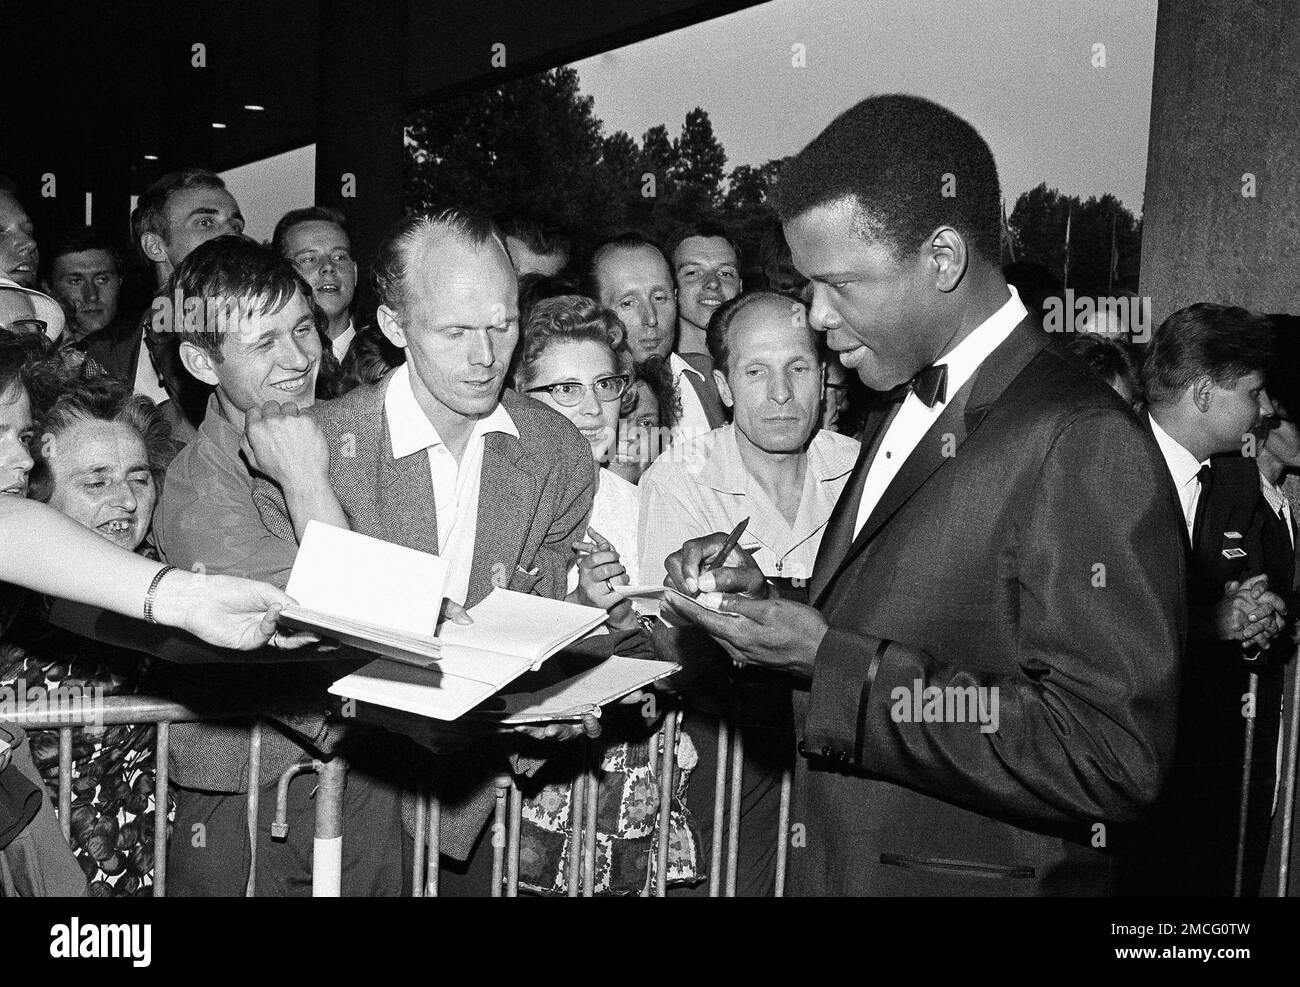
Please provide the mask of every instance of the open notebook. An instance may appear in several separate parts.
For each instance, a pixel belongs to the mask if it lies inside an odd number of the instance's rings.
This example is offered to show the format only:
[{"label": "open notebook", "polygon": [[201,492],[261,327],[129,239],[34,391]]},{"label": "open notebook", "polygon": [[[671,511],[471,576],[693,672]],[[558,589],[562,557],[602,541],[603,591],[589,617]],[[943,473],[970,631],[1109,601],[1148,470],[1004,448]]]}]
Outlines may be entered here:
[{"label": "open notebook", "polygon": [[522,674],[540,667],[544,660],[604,622],[608,614],[603,610],[529,595],[498,588],[468,612],[475,622],[469,626],[444,622],[439,631],[440,653],[436,664],[426,668],[385,660],[375,661],[334,683],[329,690],[333,694],[443,720],[453,720],[486,700]]},{"label": "open notebook", "polygon": [[297,602],[284,610],[281,621],[290,626],[314,631],[361,649],[426,668],[438,660],[441,648],[436,634],[448,564],[437,556],[312,520],[305,530],[285,592]]}]

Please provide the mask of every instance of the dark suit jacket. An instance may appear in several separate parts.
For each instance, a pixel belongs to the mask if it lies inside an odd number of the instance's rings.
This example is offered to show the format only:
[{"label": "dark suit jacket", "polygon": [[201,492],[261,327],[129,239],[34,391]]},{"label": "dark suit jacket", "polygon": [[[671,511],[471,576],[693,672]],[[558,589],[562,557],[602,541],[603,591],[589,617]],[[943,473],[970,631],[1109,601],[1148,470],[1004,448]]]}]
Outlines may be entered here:
[{"label": "dark suit jacket", "polygon": [[[1233,892],[1246,721],[1244,715],[1250,673],[1259,674],[1254,723],[1255,733],[1244,887],[1247,896],[1258,893],[1269,831],[1285,661],[1289,658],[1288,633],[1253,664],[1244,663],[1240,643],[1219,641],[1211,635],[1211,612],[1223,597],[1226,583],[1268,573],[1270,589],[1291,603],[1294,560],[1288,537],[1262,495],[1256,460],[1235,454],[1213,456],[1211,473],[1189,549],[1188,594],[1191,628],[1180,692],[1178,737],[1173,769],[1158,811],[1150,821],[1125,888],[1126,893],[1227,897]],[[1246,554],[1223,553],[1236,546]]]},{"label": "dark suit jacket", "polygon": [[[810,692],[796,695],[796,723],[801,733],[800,802],[791,820],[804,824],[803,845],[790,850],[792,888],[802,894],[1089,894],[1109,891],[1115,864],[1103,848],[1114,824],[1139,818],[1158,794],[1172,754],[1177,661],[1182,648],[1185,608],[1179,508],[1159,450],[1118,395],[1068,357],[1027,319],[1016,328],[949,403],[907,461],[856,539],[852,532],[866,451],[832,518],[810,584],[811,597],[830,625],[818,651]],[[986,709],[998,689],[998,730],[986,733],[970,722],[901,722],[918,682],[924,687],[986,689]],[[877,412],[864,435],[867,452],[886,415]]]},{"label": "dark suit jacket", "polygon": [[[507,390],[501,398],[520,435],[489,433],[485,440],[474,558],[465,605],[473,608],[499,584],[515,591],[564,599],[572,543],[582,539],[595,491],[596,467],[587,442],[565,417],[533,400]],[[426,552],[438,552],[436,515],[427,457],[420,454],[394,460],[384,408],[387,376],[376,384],[357,388],[341,398],[315,405],[312,411],[331,445],[330,482],[354,531]],[[438,772],[443,852],[463,860],[468,856],[496,800],[490,781],[506,764],[487,744],[449,756]],[[259,479],[253,494],[268,530],[293,543],[293,527],[278,487]]]},{"label": "dark suit jacket", "polygon": [[690,374],[685,374],[685,379],[691,386],[700,400],[709,426],[712,430],[727,423],[730,419],[727,408],[723,403],[712,375],[714,368],[713,360],[707,354],[689,353],[678,355],[693,369],[702,375],[703,379],[697,378]]}]

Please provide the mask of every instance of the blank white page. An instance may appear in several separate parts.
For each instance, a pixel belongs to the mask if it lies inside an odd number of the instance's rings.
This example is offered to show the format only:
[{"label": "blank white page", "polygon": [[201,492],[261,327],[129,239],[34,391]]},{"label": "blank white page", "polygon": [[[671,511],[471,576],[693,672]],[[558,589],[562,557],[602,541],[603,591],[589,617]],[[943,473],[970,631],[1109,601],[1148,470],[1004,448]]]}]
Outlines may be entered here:
[{"label": "blank white page", "polygon": [[448,567],[443,558],[313,520],[308,523],[285,591],[302,607],[427,638],[435,635]]}]

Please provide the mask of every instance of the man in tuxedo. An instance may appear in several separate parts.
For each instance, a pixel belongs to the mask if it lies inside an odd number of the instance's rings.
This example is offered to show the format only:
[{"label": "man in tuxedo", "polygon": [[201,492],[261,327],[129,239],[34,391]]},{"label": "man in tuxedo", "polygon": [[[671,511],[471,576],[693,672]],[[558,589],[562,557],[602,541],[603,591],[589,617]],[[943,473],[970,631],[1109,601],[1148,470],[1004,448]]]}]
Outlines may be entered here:
[{"label": "man in tuxedo", "polygon": [[[1179,698],[1179,732],[1173,771],[1160,807],[1136,848],[1125,890],[1138,894],[1231,895],[1234,885],[1246,718],[1254,718],[1253,810],[1250,814],[1251,886],[1257,891],[1274,781],[1284,648],[1274,654],[1270,644],[1284,627],[1287,605],[1272,586],[1289,595],[1290,578],[1285,564],[1268,564],[1277,543],[1269,530],[1256,454],[1265,441],[1260,426],[1275,412],[1265,386],[1265,374],[1275,361],[1274,333],[1267,319],[1236,307],[1201,302],[1172,313],[1154,333],[1141,370],[1149,404],[1145,421],[1159,446],[1182,507],[1188,557],[1188,643]],[[1250,695],[1250,676],[1257,676],[1254,694]]]},{"label": "man in tuxedo", "polygon": [[739,663],[782,669],[796,679],[797,761],[790,886],[798,894],[1048,895],[1106,893],[1116,870],[1110,843],[1117,824],[1140,818],[1158,794],[1173,749],[1173,697],[1185,609],[1177,509],[1154,443],[1119,397],[1039,330],[998,268],[1000,191],[992,154],[971,125],[920,97],[872,96],[844,113],[783,169],[779,208],[795,264],[813,282],[810,322],[866,385],[897,398],[867,422],[861,456],[827,526],[809,587],[810,607],[774,595],[747,554],[736,549],[722,568],[707,572],[726,535],[693,540],[669,558],[669,580],[684,592],[722,591],[723,615],[674,597],[671,614],[703,625]]}]

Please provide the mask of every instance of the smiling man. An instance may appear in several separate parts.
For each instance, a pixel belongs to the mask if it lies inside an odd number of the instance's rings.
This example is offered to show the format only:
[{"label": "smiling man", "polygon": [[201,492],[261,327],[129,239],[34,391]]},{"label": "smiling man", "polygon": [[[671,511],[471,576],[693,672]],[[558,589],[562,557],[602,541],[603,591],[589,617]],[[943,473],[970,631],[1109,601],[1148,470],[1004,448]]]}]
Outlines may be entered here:
[{"label": "smiling man", "polygon": [[314,206],[290,211],[278,221],[272,237],[272,249],[289,259],[311,287],[316,304],[327,316],[326,335],[335,358],[342,362],[356,336],[351,310],[357,283],[358,269],[351,251],[351,244],[343,214],[334,208]]},{"label": "smiling man", "polygon": [[[717,572],[702,566],[724,545],[725,531],[689,542],[667,559],[668,578],[684,592],[725,591],[723,616],[673,597],[668,612],[705,628],[737,662],[780,669],[795,679],[797,819],[807,838],[790,852],[791,887],[800,894],[1029,895],[1105,893],[1113,888],[1118,824],[1140,818],[1159,794],[1173,751],[1176,681],[1185,613],[1178,507],[1158,450],[1122,400],[1040,331],[1000,274],[1000,189],[991,150],[971,125],[934,103],[907,95],[868,98],[840,116],[782,169],[779,208],[795,266],[812,281],[811,324],[865,384],[896,399],[867,422],[862,454],[826,528],[808,590],[811,606],[776,596],[751,554],[738,549]],[[1000,708],[1000,727],[989,733],[975,716],[899,717],[916,689],[927,699],[953,687]]]},{"label": "smiling man", "polygon": [[678,313],[678,329],[675,350],[684,357],[691,355],[708,356],[706,332],[711,317],[723,303],[737,296],[743,288],[740,272],[738,251],[722,227],[709,223],[700,223],[683,227],[676,232],[668,246],[677,291]]}]

